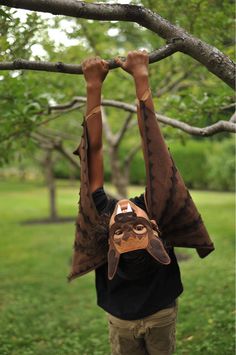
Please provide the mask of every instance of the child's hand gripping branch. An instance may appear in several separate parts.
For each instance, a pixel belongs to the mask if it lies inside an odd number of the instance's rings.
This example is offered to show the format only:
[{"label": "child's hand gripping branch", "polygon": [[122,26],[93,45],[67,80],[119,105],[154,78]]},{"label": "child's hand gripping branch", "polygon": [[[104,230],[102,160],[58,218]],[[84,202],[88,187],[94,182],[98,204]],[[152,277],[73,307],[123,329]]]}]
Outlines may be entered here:
[{"label": "child's hand gripping branch", "polygon": [[[140,101],[144,101],[146,107],[153,113],[152,118],[154,129],[160,131],[156,121],[155,115],[155,111],[150,88],[149,83],[148,70],[149,60],[148,53],[144,50],[142,51],[137,51],[129,52],[125,61],[122,61],[118,58],[116,58],[116,63],[119,64],[121,68],[127,72],[132,75],[135,84],[136,94],[138,100],[137,109],[138,122],[142,141],[142,148],[144,153],[144,144],[142,132],[143,131],[142,127],[143,121],[142,123],[142,118],[140,105]],[[148,174],[148,168],[146,164],[146,174]]]},{"label": "child's hand gripping branch", "polygon": [[149,60],[148,53],[144,50],[142,51],[137,51],[129,52],[125,61],[124,62],[122,61],[118,58],[115,59],[116,63],[120,65],[121,68],[132,75],[134,79],[136,91],[137,98],[140,100],[144,100],[149,96],[150,92],[148,76],[148,70]]},{"label": "child's hand gripping branch", "polygon": [[[154,105],[152,99],[151,92],[149,84],[148,70],[149,60],[148,53],[144,50],[142,51],[137,51],[129,52],[125,61],[124,62],[117,58],[115,60],[117,64],[119,64],[122,69],[131,74],[134,80],[136,92],[137,99],[145,102],[146,107],[150,109],[151,111],[155,112]],[[140,111],[140,107],[138,104],[137,110],[139,125],[140,125],[141,116]]]}]

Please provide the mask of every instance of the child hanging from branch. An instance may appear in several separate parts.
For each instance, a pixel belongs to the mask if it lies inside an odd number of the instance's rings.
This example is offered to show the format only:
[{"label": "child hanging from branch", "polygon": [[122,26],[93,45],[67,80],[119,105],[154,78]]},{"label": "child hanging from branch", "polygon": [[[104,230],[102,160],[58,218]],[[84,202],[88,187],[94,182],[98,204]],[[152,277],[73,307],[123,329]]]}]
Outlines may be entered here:
[{"label": "child hanging from branch", "polygon": [[81,166],[80,208],[77,223],[72,270],[68,280],[73,279],[95,269],[97,298],[98,305],[108,313],[108,320],[112,355],[132,354],[137,355],[156,355],[173,354],[175,347],[175,331],[177,312],[177,300],[183,290],[179,269],[173,247],[195,247],[200,257],[208,255],[214,248],[199,214],[168,150],[156,119],[148,77],[148,56],[146,51],[135,51],[129,53],[125,61],[116,60],[120,67],[133,77],[138,101],[137,108],[138,121],[146,170],[146,191],[141,196],[117,201],[107,196],[103,188],[104,183],[102,137],[101,94],[102,84],[109,71],[107,62],[97,57],[85,60],[82,67],[87,86],[87,104],[86,115],[83,125],[83,134],[80,145],[74,153],[80,156]]}]

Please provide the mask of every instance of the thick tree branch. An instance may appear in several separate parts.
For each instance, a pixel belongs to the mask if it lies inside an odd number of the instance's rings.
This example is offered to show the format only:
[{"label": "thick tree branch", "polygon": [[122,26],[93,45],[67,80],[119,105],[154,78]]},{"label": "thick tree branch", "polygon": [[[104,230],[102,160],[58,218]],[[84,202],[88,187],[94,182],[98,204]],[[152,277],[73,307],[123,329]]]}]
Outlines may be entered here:
[{"label": "thick tree branch", "polygon": [[[179,50],[195,59],[206,67],[211,72],[217,76],[231,87],[235,88],[235,65],[232,60],[221,52],[216,48],[211,46],[188,33],[183,29],[172,24],[168,21],[150,10],[140,6],[132,5],[114,4],[88,3],[80,1],[70,0],[0,0],[0,5],[36,11],[51,13],[57,15],[64,15],[77,18],[83,18],[104,21],[124,21],[135,22],[144,27],[154,32],[167,41],[167,43],[177,44]],[[53,70],[57,72],[62,70]]]},{"label": "thick tree branch", "polygon": [[[224,131],[229,132],[236,133],[236,125],[233,120],[229,121],[225,121],[221,120],[214,124],[203,128],[195,127],[176,119],[170,118],[166,116],[156,113],[157,120],[162,123],[179,129],[191,135],[200,136],[205,136],[203,137],[211,136],[217,133],[224,132]],[[125,110],[125,111],[135,113],[137,112],[136,106],[134,105],[114,100],[107,100],[103,99],[101,103],[103,106],[107,106],[114,107]],[[74,97],[73,102],[77,99],[77,102],[86,102],[86,97]],[[54,106],[54,108],[60,109],[60,105]]]}]

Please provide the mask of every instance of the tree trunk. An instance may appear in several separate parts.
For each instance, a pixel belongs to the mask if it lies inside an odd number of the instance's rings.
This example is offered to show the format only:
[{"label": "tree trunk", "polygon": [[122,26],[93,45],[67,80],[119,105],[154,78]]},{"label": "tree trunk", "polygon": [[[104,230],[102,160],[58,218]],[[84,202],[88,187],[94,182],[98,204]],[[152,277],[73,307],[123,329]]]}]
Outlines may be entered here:
[{"label": "tree trunk", "polygon": [[110,147],[109,152],[111,171],[112,182],[115,187],[117,191],[119,199],[120,198],[126,198],[127,196],[127,189],[129,182],[129,173],[127,173],[126,168],[122,169],[118,154],[118,151],[116,147]]},{"label": "tree trunk", "polygon": [[44,161],[44,169],[46,185],[48,189],[49,193],[49,205],[50,211],[49,209],[50,215],[50,219],[52,220],[56,220],[58,219],[58,215],[56,205],[56,187],[53,169],[52,153],[52,149],[48,149],[47,151],[46,149],[46,153]]}]

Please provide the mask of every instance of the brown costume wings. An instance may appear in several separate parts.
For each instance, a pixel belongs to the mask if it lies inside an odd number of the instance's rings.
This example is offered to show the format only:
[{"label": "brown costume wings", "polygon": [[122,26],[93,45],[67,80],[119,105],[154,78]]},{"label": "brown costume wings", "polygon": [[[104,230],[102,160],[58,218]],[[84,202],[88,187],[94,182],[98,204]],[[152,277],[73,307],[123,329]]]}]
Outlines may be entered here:
[{"label": "brown costume wings", "polygon": [[98,224],[100,216],[98,214],[91,195],[89,187],[88,168],[88,139],[87,135],[86,120],[83,123],[83,132],[80,144],[74,153],[75,155],[79,155],[80,159],[80,188],[79,209],[79,213],[76,222],[76,227],[72,265],[72,269],[70,274],[68,277],[69,281],[90,271],[93,270],[103,264],[107,261],[108,243],[107,245],[108,236],[102,240],[96,236],[96,225]]},{"label": "brown costume wings", "polygon": [[[200,257],[204,257],[214,250],[214,246],[210,239],[206,229],[193,201],[175,165],[166,145],[154,113],[146,107],[145,102],[140,101],[141,118],[140,133],[142,138],[145,164],[146,168],[146,185],[145,200],[148,213],[150,219],[154,219],[159,227],[162,239],[167,246],[180,247],[196,248]],[[104,238],[100,238],[96,230],[99,220],[103,216],[99,216],[95,206],[89,189],[88,168],[88,143],[86,121],[82,124],[84,129],[79,148],[74,153],[80,156],[81,168],[81,179],[79,209],[79,213],[76,224],[76,231],[74,247],[74,253],[71,272],[67,279],[71,280],[88,272],[98,267],[107,261],[108,244],[108,230],[109,226],[107,223],[107,231],[104,230]]]},{"label": "brown costume wings", "polygon": [[162,239],[170,246],[177,247],[187,247],[196,248],[200,257],[204,257],[214,250],[214,246],[210,239],[206,229],[186,186],[176,167],[163,138],[154,113],[146,107],[144,102],[140,102],[141,118],[142,116],[140,131],[143,143],[144,157],[146,168],[146,203],[150,219],[155,219],[160,230]]}]

